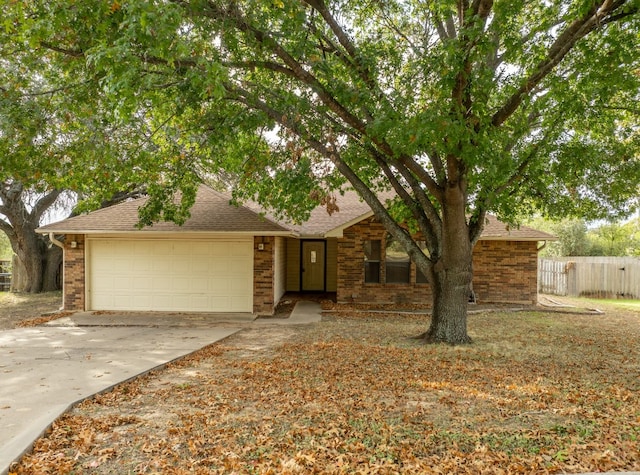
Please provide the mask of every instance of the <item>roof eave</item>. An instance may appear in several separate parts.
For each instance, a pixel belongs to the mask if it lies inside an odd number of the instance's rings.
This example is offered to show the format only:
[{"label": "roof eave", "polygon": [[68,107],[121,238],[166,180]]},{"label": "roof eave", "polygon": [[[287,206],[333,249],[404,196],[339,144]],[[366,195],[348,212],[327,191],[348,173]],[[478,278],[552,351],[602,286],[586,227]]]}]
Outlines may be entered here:
[{"label": "roof eave", "polygon": [[143,235],[148,236],[153,236],[175,234],[191,234],[214,235],[242,235],[263,236],[286,237],[299,237],[296,233],[288,230],[278,231],[240,231],[190,230],[181,229],[173,230],[162,230],[158,231],[154,230],[83,230],[57,229],[49,229],[37,228],[36,232],[42,234],[47,234],[52,233],[56,234],[95,235],[125,235],[139,236]]},{"label": "roof eave", "polygon": [[371,211],[369,211],[340,225],[321,234],[319,237],[332,238],[342,238],[344,230],[368,218],[372,217],[375,214]]},{"label": "roof eave", "polygon": [[485,237],[481,236],[478,241],[524,241],[529,242],[552,241],[556,241],[559,239],[556,237],[525,237],[503,236],[487,236]]}]

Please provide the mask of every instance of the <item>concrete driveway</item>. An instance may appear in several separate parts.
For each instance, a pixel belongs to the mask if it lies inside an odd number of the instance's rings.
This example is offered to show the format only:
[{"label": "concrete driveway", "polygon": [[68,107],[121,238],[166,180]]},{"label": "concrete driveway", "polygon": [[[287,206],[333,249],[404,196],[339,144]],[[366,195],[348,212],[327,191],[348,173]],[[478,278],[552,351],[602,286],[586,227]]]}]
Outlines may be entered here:
[{"label": "concrete driveway", "polygon": [[70,325],[65,327],[51,326],[0,331],[0,474],[6,474],[13,462],[19,459],[57,418],[77,402],[111,387],[229,336],[241,329],[226,323],[214,325],[206,321],[194,326],[162,326],[157,319],[135,319],[135,326],[101,326],[100,319],[92,318],[92,326],[73,326],[76,322],[57,322]]},{"label": "concrete driveway", "polygon": [[40,327],[0,331],[0,475],[5,475],[13,462],[18,460],[60,415],[82,400],[229,336],[249,325],[302,325],[321,321],[321,308],[317,302],[298,301],[289,318],[258,319],[252,314],[202,314],[82,312],[52,321]]}]

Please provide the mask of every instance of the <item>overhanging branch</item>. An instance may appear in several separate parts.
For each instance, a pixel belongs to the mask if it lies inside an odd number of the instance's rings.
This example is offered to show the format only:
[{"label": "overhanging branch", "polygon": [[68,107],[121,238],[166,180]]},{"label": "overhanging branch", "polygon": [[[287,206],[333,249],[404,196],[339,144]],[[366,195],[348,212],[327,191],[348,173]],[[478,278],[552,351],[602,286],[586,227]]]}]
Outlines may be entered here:
[{"label": "overhanging branch", "polygon": [[[613,13],[625,4],[625,0],[614,1],[606,0],[591,8],[582,18],[574,20],[558,37],[550,47],[546,58],[540,62],[530,75],[526,78],[518,89],[492,117],[492,126],[500,126],[516,111],[526,96],[548,76],[551,72],[565,57],[573,48],[577,42],[591,32],[607,23],[613,18],[623,18],[632,13],[627,12]],[[637,11],[637,8],[631,9]]]}]

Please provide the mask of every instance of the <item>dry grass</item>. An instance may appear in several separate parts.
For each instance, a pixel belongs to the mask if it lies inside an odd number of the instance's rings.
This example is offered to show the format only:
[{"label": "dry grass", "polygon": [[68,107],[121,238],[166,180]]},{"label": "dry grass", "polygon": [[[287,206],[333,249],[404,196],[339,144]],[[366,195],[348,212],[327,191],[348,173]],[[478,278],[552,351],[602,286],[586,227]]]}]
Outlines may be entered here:
[{"label": "dry grass", "polygon": [[31,324],[30,320],[35,319],[40,322],[43,315],[59,310],[62,305],[62,293],[58,291],[56,292],[48,292],[35,294],[23,293],[0,292],[0,330],[13,328]]},{"label": "dry grass", "polygon": [[409,337],[425,330],[425,317],[376,314],[331,314],[322,323],[303,327],[254,326],[158,372],[120,386],[112,392],[84,403],[57,422],[49,436],[38,441],[33,452],[14,468],[15,473],[158,473],[179,474],[240,473],[316,473],[339,474],[364,473],[575,473],[583,471],[640,470],[640,312],[632,309],[595,316],[538,312],[497,312],[472,315],[468,325],[475,344],[461,347],[423,346]]}]

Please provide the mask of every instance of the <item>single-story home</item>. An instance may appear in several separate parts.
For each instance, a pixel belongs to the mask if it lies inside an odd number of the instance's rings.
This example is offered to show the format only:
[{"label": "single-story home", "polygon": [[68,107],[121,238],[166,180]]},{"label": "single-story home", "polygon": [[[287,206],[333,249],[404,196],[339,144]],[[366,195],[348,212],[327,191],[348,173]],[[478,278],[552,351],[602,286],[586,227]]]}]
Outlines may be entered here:
[{"label": "single-story home", "polygon": [[[38,232],[64,236],[64,309],[71,311],[93,310],[201,312],[243,312],[271,315],[285,292],[336,292],[337,303],[378,304],[431,304],[430,286],[404,252],[388,235],[366,204],[353,191],[338,197],[339,211],[329,214],[322,206],[315,209],[306,223],[295,225],[279,221],[254,206],[232,206],[229,196],[201,185],[189,219],[181,226],[166,221],[138,230],[138,210],[146,198],[129,201],[41,227]],[[554,239],[552,235],[526,227],[512,229],[490,216],[486,227],[474,251],[474,271],[473,288],[478,302],[534,304],[537,299],[537,256],[539,243]]]}]

